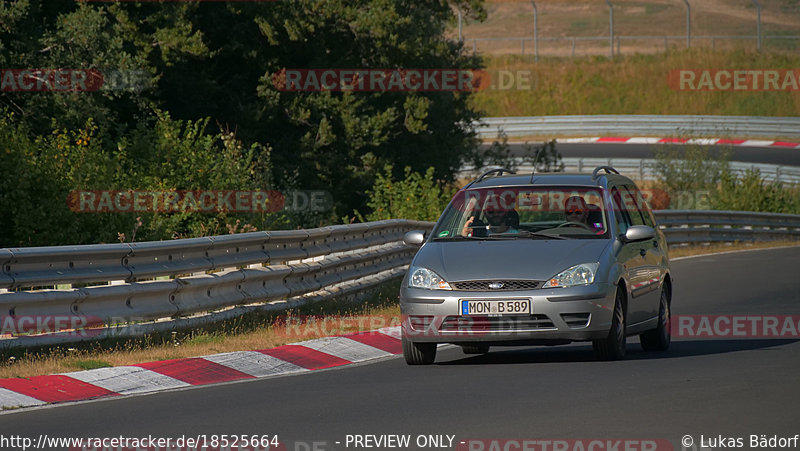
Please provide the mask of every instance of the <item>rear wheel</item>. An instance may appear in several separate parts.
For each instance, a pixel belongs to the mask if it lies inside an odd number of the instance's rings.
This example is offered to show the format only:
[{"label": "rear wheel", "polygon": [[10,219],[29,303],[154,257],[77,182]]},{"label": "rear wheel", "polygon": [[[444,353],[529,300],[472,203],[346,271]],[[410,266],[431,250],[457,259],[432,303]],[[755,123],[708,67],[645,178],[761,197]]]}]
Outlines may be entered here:
[{"label": "rear wheel", "polygon": [[665,351],[669,348],[671,342],[670,321],[671,316],[669,302],[669,296],[666,289],[662,289],[661,294],[659,310],[658,325],[655,329],[650,330],[640,335],[640,342],[643,349],[650,352]]},{"label": "rear wheel", "polygon": [[429,365],[433,363],[435,359],[437,347],[436,343],[415,343],[403,337],[402,342],[403,355],[407,364],[412,365]]},{"label": "rear wheel", "polygon": [[611,328],[607,337],[603,339],[593,340],[593,347],[596,357],[600,360],[619,360],[624,358],[626,353],[626,320],[625,297],[624,288],[618,285],[616,295]]},{"label": "rear wheel", "polygon": [[461,345],[463,353],[468,355],[483,354],[488,353],[490,348],[489,345],[484,345],[478,344],[476,345]]}]

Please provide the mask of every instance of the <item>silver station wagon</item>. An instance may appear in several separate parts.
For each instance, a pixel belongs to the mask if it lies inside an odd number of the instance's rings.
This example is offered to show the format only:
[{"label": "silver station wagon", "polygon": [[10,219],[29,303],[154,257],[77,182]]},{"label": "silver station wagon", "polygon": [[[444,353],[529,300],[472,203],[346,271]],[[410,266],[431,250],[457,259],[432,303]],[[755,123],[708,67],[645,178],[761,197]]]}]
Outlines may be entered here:
[{"label": "silver station wagon", "polygon": [[402,336],[404,358],[411,365],[434,363],[438,343],[459,344],[467,355],[487,353],[491,346],[564,344],[576,341],[591,341],[597,358],[611,361],[625,357],[627,336],[638,334],[645,351],[665,351],[670,345],[669,323],[672,282],[665,239],[635,182],[604,165],[587,174],[550,173],[519,175],[505,169],[496,169],[483,174],[456,194],[428,236],[419,230],[407,233],[403,240],[408,244],[422,245],[411,264],[401,286]]}]

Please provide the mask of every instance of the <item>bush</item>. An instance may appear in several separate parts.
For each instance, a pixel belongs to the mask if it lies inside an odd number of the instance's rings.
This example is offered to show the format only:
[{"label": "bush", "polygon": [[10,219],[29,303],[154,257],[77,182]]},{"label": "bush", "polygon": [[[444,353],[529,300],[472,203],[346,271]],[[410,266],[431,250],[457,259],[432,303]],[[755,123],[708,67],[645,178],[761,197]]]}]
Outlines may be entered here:
[{"label": "bush", "polygon": [[656,160],[655,167],[658,188],[665,190],[669,197],[669,209],[704,209],[767,212],[800,214],[800,187],[789,187],[777,182],[770,182],[764,179],[759,170],[748,170],[741,176],[732,172],[729,166],[730,151],[725,149],[714,156],[706,147],[687,146],[682,156],[677,148],[657,149],[655,153]]},{"label": "bush", "polygon": [[376,180],[371,191],[367,191],[369,198],[367,206],[373,210],[364,217],[356,210],[353,214],[361,221],[373,221],[389,219],[406,219],[428,221],[436,221],[455,193],[455,188],[433,178],[434,172],[434,167],[429,167],[424,176],[416,172],[412,172],[410,167],[405,168],[404,179],[399,181],[392,181],[392,166],[388,165],[384,169],[384,173],[378,173]]},{"label": "bush", "polygon": [[770,182],[763,179],[758,169],[750,169],[740,178],[726,170],[722,175],[722,178],[718,187],[712,196],[713,208],[719,210],[730,210],[795,214],[800,214],[800,187],[786,187],[778,182]]},{"label": "bush", "polygon": [[0,247],[37,246],[154,240],[221,234],[267,228],[292,226],[292,219],[281,213],[183,212],[83,212],[70,210],[70,193],[76,190],[131,190],[154,191],[187,190],[240,190],[269,189],[269,153],[256,144],[246,149],[231,133],[208,134],[206,121],[177,121],[159,112],[156,118],[143,122],[116,142],[109,142],[90,118],[80,130],[56,130],[48,135],[38,137],[23,123],[10,114],[0,115],[0,141],[5,144],[0,156],[0,201],[5,208],[0,220]]}]

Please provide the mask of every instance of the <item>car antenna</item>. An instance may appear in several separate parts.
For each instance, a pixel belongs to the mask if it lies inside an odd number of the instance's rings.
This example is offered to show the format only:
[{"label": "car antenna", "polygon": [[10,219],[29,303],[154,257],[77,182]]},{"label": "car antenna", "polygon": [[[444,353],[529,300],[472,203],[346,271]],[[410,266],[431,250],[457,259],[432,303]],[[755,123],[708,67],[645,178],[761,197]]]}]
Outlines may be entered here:
[{"label": "car antenna", "polygon": [[543,145],[542,147],[540,147],[536,154],[533,164],[533,167],[531,175],[530,184],[533,184],[533,180],[535,173],[536,169],[536,165],[538,161],[539,157],[541,151],[545,149]]}]

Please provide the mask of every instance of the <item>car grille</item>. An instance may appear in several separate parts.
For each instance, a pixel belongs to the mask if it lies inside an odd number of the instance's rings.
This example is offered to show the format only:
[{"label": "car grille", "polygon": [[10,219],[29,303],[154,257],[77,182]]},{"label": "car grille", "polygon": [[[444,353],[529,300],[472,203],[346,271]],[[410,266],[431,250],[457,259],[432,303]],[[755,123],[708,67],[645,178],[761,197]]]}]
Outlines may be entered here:
[{"label": "car grille", "polygon": [[[475,280],[471,281],[452,282],[453,289],[467,291],[500,291],[525,290],[534,289],[538,287],[541,282],[532,280]],[[503,284],[498,288],[492,288],[488,285],[495,283]]]},{"label": "car grille", "polygon": [[555,328],[553,322],[545,315],[531,315],[527,316],[505,316],[499,317],[477,316],[447,316],[442,323],[440,330],[444,332],[487,332],[520,331],[550,329]]},{"label": "car grille", "polygon": [[590,313],[572,313],[568,314],[561,314],[562,318],[569,328],[580,328],[587,327],[589,323],[590,317]]}]

